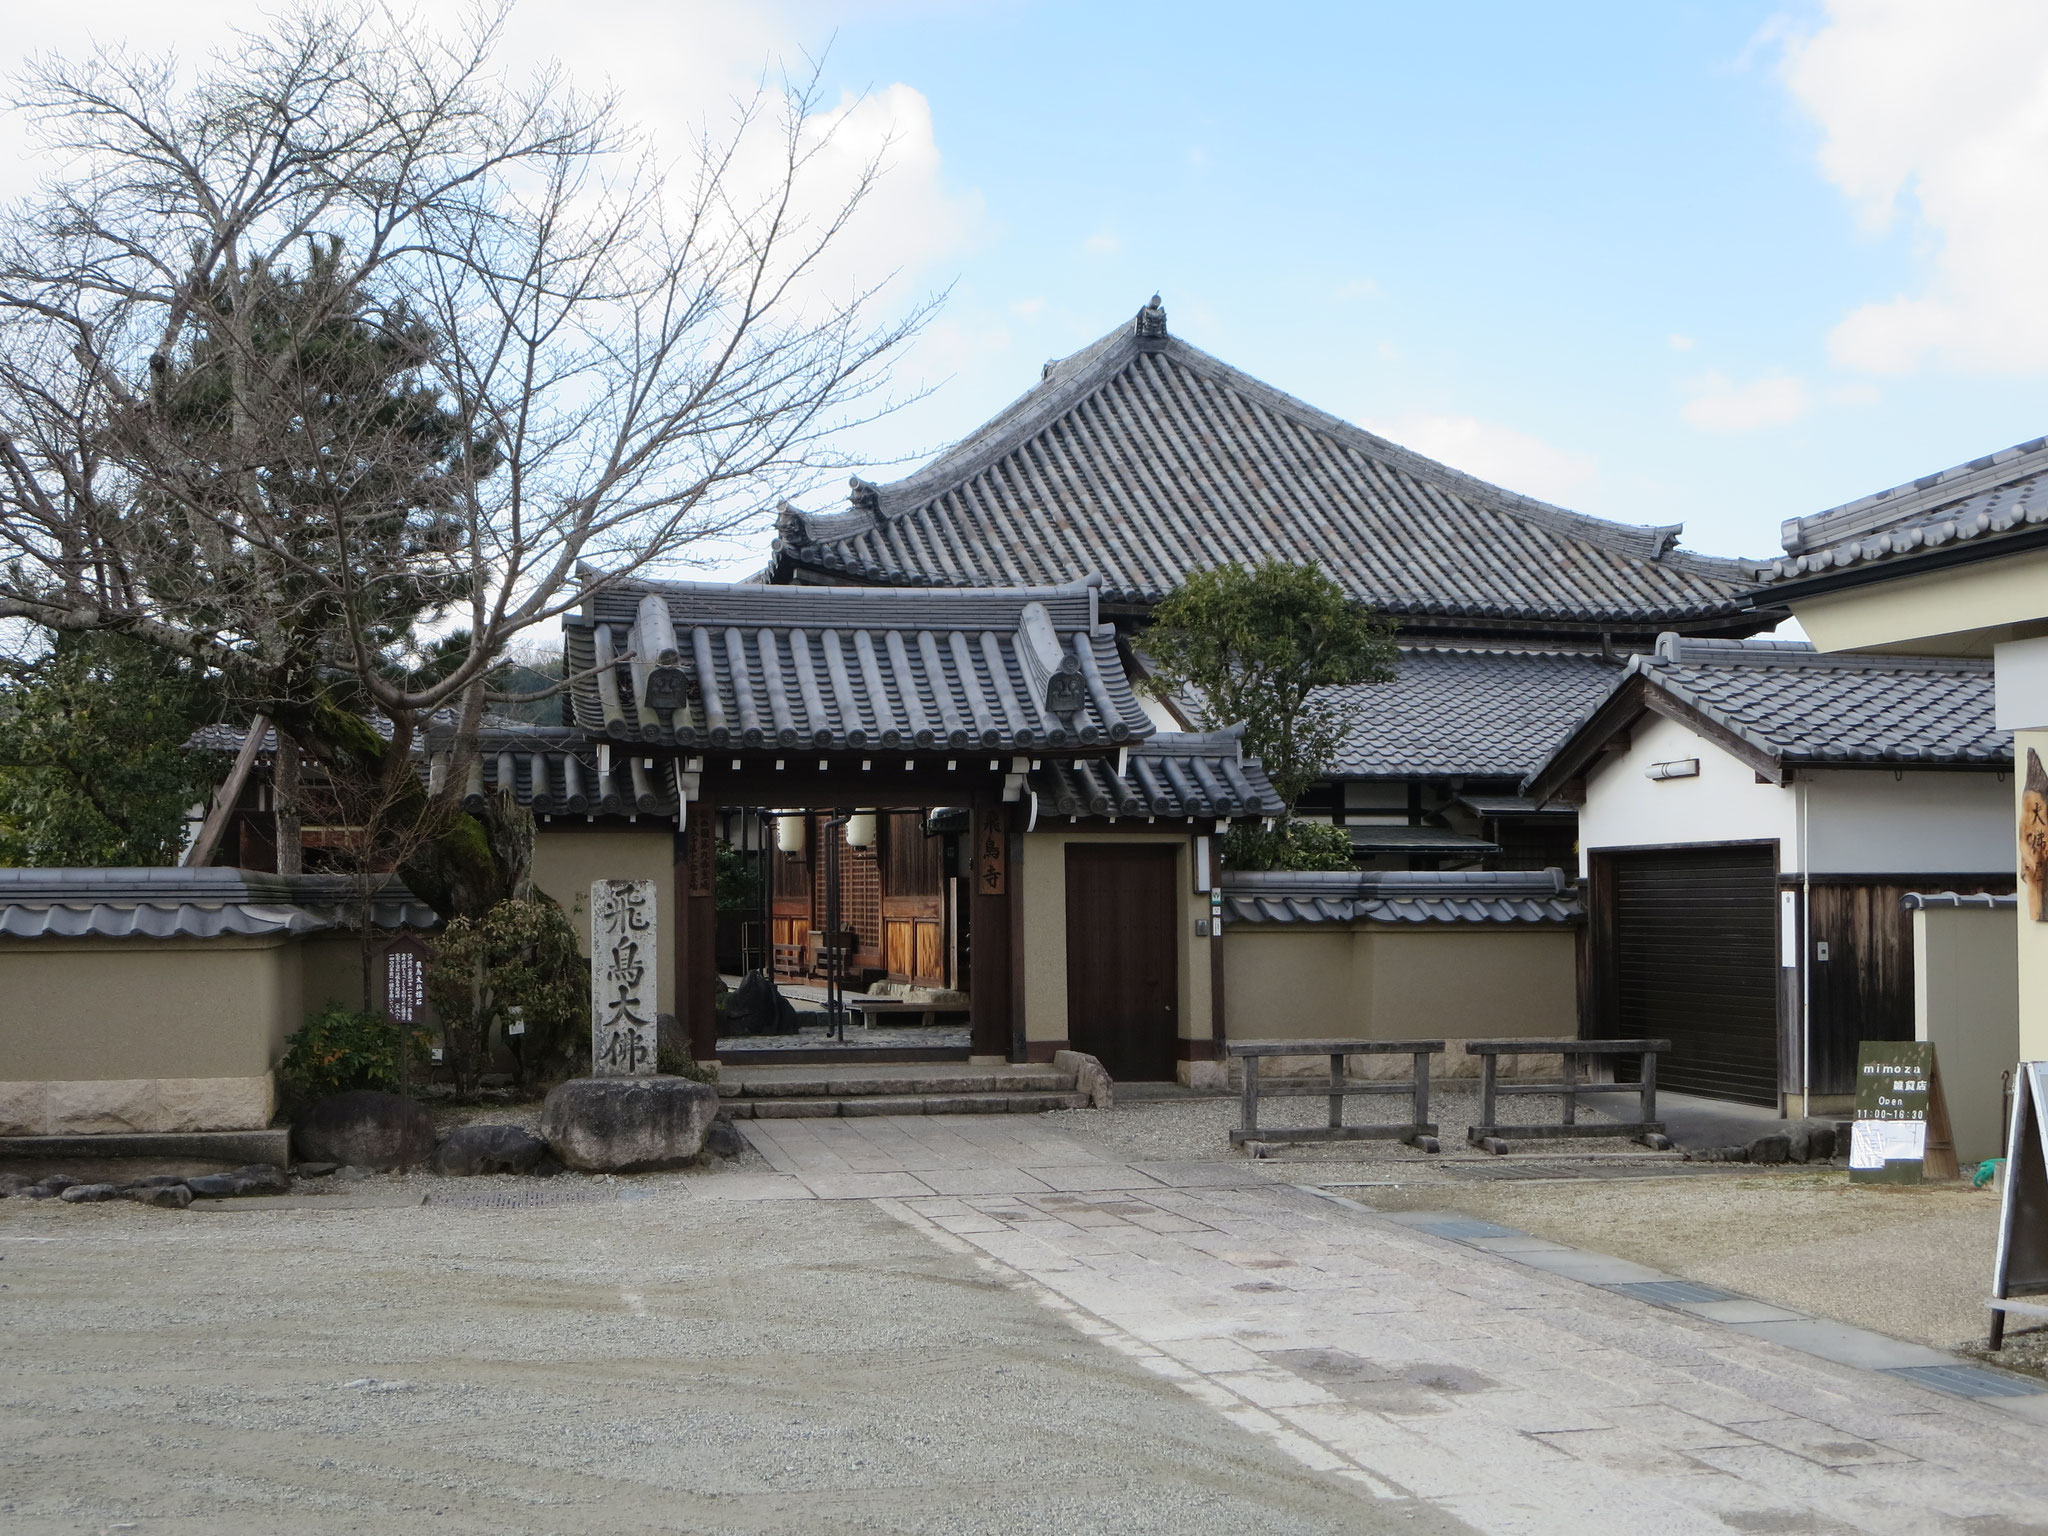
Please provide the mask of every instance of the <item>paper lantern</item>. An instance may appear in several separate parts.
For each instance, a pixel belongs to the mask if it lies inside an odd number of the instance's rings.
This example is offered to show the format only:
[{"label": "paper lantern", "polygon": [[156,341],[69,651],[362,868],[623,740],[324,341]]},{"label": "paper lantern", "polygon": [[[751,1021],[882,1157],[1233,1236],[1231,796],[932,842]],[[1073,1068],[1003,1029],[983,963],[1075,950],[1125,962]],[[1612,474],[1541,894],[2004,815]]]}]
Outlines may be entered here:
[{"label": "paper lantern", "polygon": [[779,851],[786,854],[801,854],[805,851],[806,818],[803,814],[784,812],[776,816],[776,844]]},{"label": "paper lantern", "polygon": [[850,817],[846,826],[846,841],[851,848],[869,848],[875,844],[877,833],[877,816],[871,811],[859,811]]}]

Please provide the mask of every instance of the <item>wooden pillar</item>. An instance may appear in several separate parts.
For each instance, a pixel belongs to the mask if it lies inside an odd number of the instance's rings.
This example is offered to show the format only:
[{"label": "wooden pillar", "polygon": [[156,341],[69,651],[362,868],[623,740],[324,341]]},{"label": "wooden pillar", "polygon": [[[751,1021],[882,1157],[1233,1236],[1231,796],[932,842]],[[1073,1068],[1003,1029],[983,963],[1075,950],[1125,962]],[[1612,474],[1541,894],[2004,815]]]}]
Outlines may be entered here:
[{"label": "wooden pillar", "polygon": [[1016,872],[1011,867],[1007,805],[992,796],[976,796],[972,809],[973,907],[972,911],[970,1001],[973,1057],[1008,1059],[1012,1043],[1012,906]]},{"label": "wooden pillar", "polygon": [[692,1057],[700,1062],[717,1058],[715,922],[715,802],[706,797],[689,804],[676,873],[676,1003],[679,1024],[689,1039]]}]

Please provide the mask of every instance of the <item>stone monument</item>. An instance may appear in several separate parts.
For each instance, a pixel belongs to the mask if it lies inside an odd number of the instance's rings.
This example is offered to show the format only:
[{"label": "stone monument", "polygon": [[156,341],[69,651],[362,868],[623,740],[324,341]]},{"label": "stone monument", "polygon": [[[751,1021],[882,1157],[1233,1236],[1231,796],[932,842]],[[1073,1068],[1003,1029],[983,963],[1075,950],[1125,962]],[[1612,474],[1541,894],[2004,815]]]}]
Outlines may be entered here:
[{"label": "stone monument", "polygon": [[650,880],[597,880],[591,890],[592,1066],[594,1076],[651,1076],[657,1072],[657,941],[655,884]]}]

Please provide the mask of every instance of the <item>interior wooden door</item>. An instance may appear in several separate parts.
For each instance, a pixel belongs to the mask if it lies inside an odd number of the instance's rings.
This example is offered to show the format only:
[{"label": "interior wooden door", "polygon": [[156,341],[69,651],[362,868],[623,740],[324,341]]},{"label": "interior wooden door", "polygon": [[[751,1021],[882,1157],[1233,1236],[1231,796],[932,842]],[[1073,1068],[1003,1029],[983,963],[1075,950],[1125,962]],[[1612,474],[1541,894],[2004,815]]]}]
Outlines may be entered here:
[{"label": "interior wooden door", "polygon": [[1114,1079],[1167,1082],[1176,1076],[1179,994],[1178,990],[1177,849],[1171,845],[1073,844],[1066,849],[1068,1031],[1072,1048],[1098,1057]]},{"label": "interior wooden door", "polygon": [[881,900],[885,964],[890,979],[935,987],[945,986],[943,927],[944,885],[941,838],[924,835],[922,812],[889,814],[881,828],[882,850]]},{"label": "interior wooden door", "polygon": [[807,817],[805,847],[798,853],[773,852],[770,856],[773,886],[771,894],[772,964],[776,974],[793,977],[809,972],[808,935],[815,925],[813,910],[813,881],[810,856],[814,844],[815,824]]}]

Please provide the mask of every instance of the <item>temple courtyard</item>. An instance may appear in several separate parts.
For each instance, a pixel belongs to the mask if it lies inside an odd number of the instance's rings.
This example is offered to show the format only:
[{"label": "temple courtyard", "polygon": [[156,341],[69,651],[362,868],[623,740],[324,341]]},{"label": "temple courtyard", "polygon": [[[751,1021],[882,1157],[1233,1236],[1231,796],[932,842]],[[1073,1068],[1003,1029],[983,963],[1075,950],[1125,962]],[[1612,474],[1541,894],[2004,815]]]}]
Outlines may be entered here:
[{"label": "temple courtyard", "polygon": [[1227,1103],[1198,1099],[1045,1115],[911,1115],[745,1122],[743,1155],[695,1171],[628,1178],[435,1178],[422,1174],[302,1181],[293,1195],[161,1209],[1,1201],[0,1525],[11,1532],[995,1532],[1964,1533],[1999,1536],[2048,1530],[2048,1395],[2033,1378],[1983,1370],[1954,1348],[1972,1335],[1993,1203],[1981,1192],[1850,1190],[1839,1171],[1704,1167],[1609,1147],[1490,1159],[1388,1146],[1250,1160],[1215,1147]]}]

